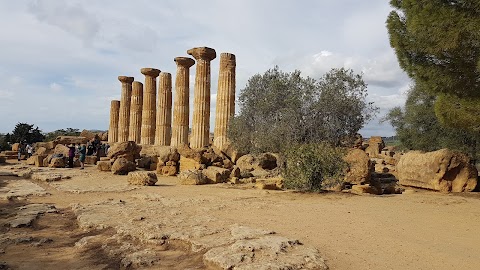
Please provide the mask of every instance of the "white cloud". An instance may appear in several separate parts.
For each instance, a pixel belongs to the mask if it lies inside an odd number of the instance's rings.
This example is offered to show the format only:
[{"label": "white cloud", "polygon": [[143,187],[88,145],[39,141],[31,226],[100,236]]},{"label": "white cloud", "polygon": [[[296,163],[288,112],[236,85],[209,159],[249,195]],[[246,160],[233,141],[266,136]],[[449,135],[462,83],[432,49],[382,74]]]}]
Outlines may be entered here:
[{"label": "white cloud", "polygon": [[79,38],[87,44],[91,42],[99,30],[100,25],[95,16],[87,11],[79,4],[73,4],[65,1],[51,0],[38,0],[36,1],[32,1],[29,6],[28,11],[32,13],[39,21],[44,22],[57,27]]},{"label": "white cloud", "polygon": [[14,96],[14,92],[12,91],[4,90],[0,90],[0,98],[3,99],[12,99]]},{"label": "white cloud", "polygon": [[[153,0],[121,1],[73,0],[69,1],[53,0],[31,1],[0,1],[0,24],[16,26],[0,28],[1,51],[0,78],[4,83],[0,97],[5,97],[9,93],[28,97],[23,111],[5,116],[0,127],[0,132],[10,132],[18,121],[36,124],[46,131],[69,127],[83,129],[107,129],[110,100],[120,98],[120,84],[117,79],[118,75],[134,76],[136,80],[143,82],[145,77],[139,72],[141,67],[155,67],[174,76],[176,68],[173,57],[186,56],[187,49],[198,46],[208,46],[217,49],[217,57],[222,52],[231,52],[237,56],[237,95],[252,75],[263,72],[277,64],[285,71],[300,69],[304,74],[319,77],[333,67],[348,67],[357,72],[364,72],[364,77],[369,85],[369,94],[384,110],[401,102],[400,88],[404,87],[406,77],[399,68],[386,36],[385,21],[389,8],[386,0],[372,0],[367,3],[351,0],[332,1],[320,0],[290,1],[285,0],[239,1],[207,0],[203,1],[177,0],[166,0],[159,3]],[[217,88],[219,58],[211,62],[212,126],[215,113],[215,95]],[[17,105],[11,100],[0,98],[0,110],[16,111]],[[193,98],[195,67],[190,70],[191,103]],[[39,107],[46,109],[40,114],[36,112]]]},{"label": "white cloud", "polygon": [[60,84],[53,82],[55,83],[51,83],[49,87],[50,87],[50,88],[53,92],[57,92],[57,93],[62,91],[63,89],[63,88]]}]

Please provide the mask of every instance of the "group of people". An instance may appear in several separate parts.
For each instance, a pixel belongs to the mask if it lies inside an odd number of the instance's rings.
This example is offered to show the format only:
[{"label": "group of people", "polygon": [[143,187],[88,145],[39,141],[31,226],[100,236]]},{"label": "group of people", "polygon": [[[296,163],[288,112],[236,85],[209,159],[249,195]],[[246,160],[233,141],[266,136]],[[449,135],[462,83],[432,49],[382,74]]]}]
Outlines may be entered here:
[{"label": "group of people", "polygon": [[30,144],[24,143],[20,143],[18,147],[18,161],[22,160],[21,159],[21,155],[26,153],[28,157],[31,157],[34,151],[34,147]]},{"label": "group of people", "polygon": [[79,157],[80,165],[81,165],[80,169],[84,169],[84,167],[86,156],[91,156],[93,155],[98,157],[106,155],[110,146],[107,144],[102,144],[99,140],[94,140],[87,142],[87,145],[78,143],[77,145],[71,144],[68,146],[69,150],[68,157],[68,167],[73,169],[74,165],[74,157],[78,155]]}]

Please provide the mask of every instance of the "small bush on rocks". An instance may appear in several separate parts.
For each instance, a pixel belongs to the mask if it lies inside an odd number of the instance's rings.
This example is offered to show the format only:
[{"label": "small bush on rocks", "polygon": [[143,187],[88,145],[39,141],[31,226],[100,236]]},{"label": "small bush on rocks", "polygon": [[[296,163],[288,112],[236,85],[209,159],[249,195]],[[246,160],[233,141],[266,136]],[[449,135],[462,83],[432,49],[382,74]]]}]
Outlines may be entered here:
[{"label": "small bush on rocks", "polygon": [[285,154],[286,158],[285,181],[285,187],[288,188],[306,191],[318,191],[342,183],[344,176],[344,172],[347,165],[343,158],[346,150],[334,147],[326,143],[319,143],[317,144],[305,144],[293,146],[288,149]]}]

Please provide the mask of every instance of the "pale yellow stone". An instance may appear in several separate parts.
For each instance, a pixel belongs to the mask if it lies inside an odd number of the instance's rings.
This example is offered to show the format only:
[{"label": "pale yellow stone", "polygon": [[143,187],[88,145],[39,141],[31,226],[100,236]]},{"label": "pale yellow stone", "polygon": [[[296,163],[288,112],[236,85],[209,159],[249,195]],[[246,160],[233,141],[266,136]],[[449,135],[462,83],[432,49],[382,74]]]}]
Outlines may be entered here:
[{"label": "pale yellow stone", "polygon": [[176,62],[177,66],[177,71],[175,85],[175,96],[173,118],[172,134],[171,145],[176,147],[181,146],[188,146],[189,120],[189,68],[196,63],[193,59],[186,57],[176,57],[174,61]]},{"label": "pale yellow stone", "polygon": [[236,59],[235,55],[228,53],[222,53],[220,56],[220,66],[218,83],[216,107],[216,113],[214,135],[214,146],[222,150],[224,146],[228,141],[227,138],[227,129],[229,121],[235,112],[235,95],[236,79],[235,77]]},{"label": "pale yellow stone", "polygon": [[197,149],[209,145],[210,112],[211,88],[210,62],[217,57],[214,49],[206,47],[199,47],[188,50],[187,53],[195,58],[197,62],[195,79],[194,100],[194,107],[192,123],[192,132],[190,142],[190,148]]},{"label": "pale yellow stone", "polygon": [[156,126],[155,145],[169,146],[171,141],[171,128],[172,106],[172,83],[171,74],[162,72],[160,75],[159,87],[157,116],[156,119]]},{"label": "pale yellow stone", "polygon": [[155,137],[156,113],[156,78],[160,74],[160,70],[152,68],[142,68],[141,73],[145,75],[145,80],[143,97],[142,116],[141,140],[141,144],[149,145],[153,145]]},{"label": "pale yellow stone", "polygon": [[118,131],[119,117],[120,101],[118,100],[113,100],[111,101],[110,114],[110,122],[108,136],[108,141],[109,143],[113,143],[118,142]]}]

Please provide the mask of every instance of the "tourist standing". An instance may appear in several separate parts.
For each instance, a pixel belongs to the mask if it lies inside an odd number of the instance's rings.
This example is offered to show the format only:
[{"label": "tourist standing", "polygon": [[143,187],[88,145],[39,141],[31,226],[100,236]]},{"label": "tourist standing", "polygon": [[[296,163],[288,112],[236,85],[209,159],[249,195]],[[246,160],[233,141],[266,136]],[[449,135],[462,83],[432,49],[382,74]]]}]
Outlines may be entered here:
[{"label": "tourist standing", "polygon": [[32,145],[28,144],[27,143],[26,149],[28,157],[31,157],[33,153],[33,149]]},{"label": "tourist standing", "polygon": [[22,148],[22,144],[20,143],[19,142],[18,149],[18,161],[22,160],[21,159]]},{"label": "tourist standing", "polygon": [[84,164],[86,157],[86,147],[85,145],[81,145],[79,149],[79,159],[81,166],[80,170],[81,169],[84,169]]},{"label": "tourist standing", "polygon": [[68,160],[68,164],[69,168],[73,168],[73,162],[75,155],[75,146],[72,144],[70,144],[69,147]]}]

